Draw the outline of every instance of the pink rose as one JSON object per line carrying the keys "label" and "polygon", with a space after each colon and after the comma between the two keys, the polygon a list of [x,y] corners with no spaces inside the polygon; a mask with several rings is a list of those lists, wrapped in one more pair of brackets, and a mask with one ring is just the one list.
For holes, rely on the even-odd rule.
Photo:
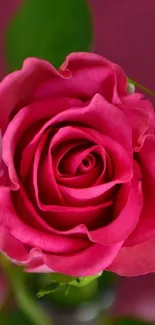
{"label": "pink rose", "polygon": [[155,271],[155,255],[154,251],[155,237],[155,154],[154,113],[150,102],[145,99],[139,93],[127,94],[127,79],[120,67],[104,58],[90,53],[71,53],[58,71],[46,61],[30,58],[25,61],[22,69],[7,76],[0,85],[0,101],[1,105],[0,122],[2,133],[2,157],[4,165],[4,174],[1,179],[0,198],[0,248],[11,259],[16,263],[26,265],[27,270],[42,272],[54,271],[76,276],[85,276],[95,274],[105,269],[109,269],[119,273],[131,275]]}

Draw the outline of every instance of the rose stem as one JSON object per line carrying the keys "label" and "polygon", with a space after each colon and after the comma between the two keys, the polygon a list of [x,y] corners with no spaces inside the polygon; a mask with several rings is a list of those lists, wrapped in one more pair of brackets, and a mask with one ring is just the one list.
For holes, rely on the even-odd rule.
{"label": "rose stem", "polygon": [[129,78],[128,77],[128,82],[135,85],[136,87],[141,89],[145,92],[153,96],[155,96],[155,93],[150,90],[144,86]]}

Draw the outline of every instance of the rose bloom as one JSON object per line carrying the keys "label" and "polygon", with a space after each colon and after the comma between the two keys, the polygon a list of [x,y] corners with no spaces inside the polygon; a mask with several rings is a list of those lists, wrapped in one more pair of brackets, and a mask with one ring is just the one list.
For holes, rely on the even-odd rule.
{"label": "rose bloom", "polygon": [[155,271],[155,154],[154,113],[151,103],[138,93],[129,94],[127,90],[127,78],[119,66],[98,55],[89,53],[71,53],[58,71],[48,62],[35,58],[26,59],[21,70],[11,73],[0,83],[0,123],[2,135],[2,148],[0,202],[0,249],[14,262],[21,265],[25,265],[27,271],[34,272],[58,272],[75,276],[85,276],[95,274],[103,270],[108,269],[122,275],[137,275]]}

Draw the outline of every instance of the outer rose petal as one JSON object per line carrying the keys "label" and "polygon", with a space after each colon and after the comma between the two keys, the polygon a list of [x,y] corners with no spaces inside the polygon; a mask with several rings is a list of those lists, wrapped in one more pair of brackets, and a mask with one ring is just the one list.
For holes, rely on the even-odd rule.
{"label": "outer rose petal", "polygon": [[[100,86],[98,86],[98,90],[95,92],[98,93],[100,88],[102,84],[106,78],[106,67],[109,74],[109,76],[112,71],[114,79],[114,85],[107,83],[107,86],[113,90],[113,92],[111,100],[112,102],[119,101],[119,95],[126,94],[127,88],[127,78],[124,73],[120,66],[97,54],[80,52],[78,53],[72,53],[66,57],[66,59],[62,66],[61,65],[60,72],[67,68],[72,72],[72,76],[74,77],[74,73],[79,79],[79,83],[77,79],[77,84],[81,84],[82,88],[87,85],[87,79],[89,84],[92,78],[94,85],[98,85],[99,80],[100,82]],[[100,70],[96,73],[92,74],[91,68],[95,67],[95,71],[99,66]],[[103,90],[103,96],[104,94],[104,86],[101,90],[101,95]],[[79,71],[86,72],[80,75]],[[108,87],[106,88],[107,93],[108,95]],[[103,67],[104,68],[103,73],[102,72]],[[81,78],[82,84],[80,81]]]}
{"label": "outer rose petal", "polygon": [[122,102],[123,104],[136,109],[140,109],[142,110],[150,116],[148,117],[152,117],[154,114],[154,109],[152,104],[150,100],[146,99],[143,94],[135,92],[132,94],[128,94],[127,96],[123,97],[122,98]]}
{"label": "outer rose petal", "polygon": [[[63,254],[72,253],[78,250],[84,249],[90,245],[90,242],[86,238],[78,236],[71,237],[60,234],[50,233],[44,230],[38,230],[37,227],[35,228],[26,224],[26,221],[23,221],[21,215],[21,220],[18,216],[12,201],[12,196],[8,188],[1,188],[0,195],[0,207],[1,205],[0,214],[0,219],[1,231],[4,229],[8,231],[11,235],[17,239],[26,246],[32,247],[32,248],[36,247],[46,252],[53,252],[53,254]],[[31,214],[26,217],[30,218]],[[3,245],[3,240],[2,243]]]}
{"label": "outer rose petal", "polygon": [[34,266],[38,268],[44,264],[44,263],[41,251],[38,249],[31,249],[30,252],[26,246],[13,236],[11,235],[9,231],[3,228],[1,228],[0,233],[0,250],[13,262],[22,265],[28,265],[32,267],[34,267]]}
{"label": "outer rose petal", "polygon": [[[69,55],[58,72],[49,62],[35,58],[29,58],[25,60],[22,69],[14,72],[4,78],[0,86],[0,93],[1,109],[3,113],[0,118],[0,125],[4,133],[8,123],[10,115],[14,109],[23,107],[33,99],[46,97],[50,96],[62,96],[64,91],[66,96],[67,88],[69,91],[69,96],[73,95],[72,87],[78,88],[74,92],[75,97],[79,97],[86,92],[89,97],[90,98],[96,94],[100,88],[100,93],[105,92],[105,98],[107,93],[112,102],[119,102],[120,104],[119,93],[124,96],[126,93],[127,79],[120,67],[100,56],[89,53],[74,53]],[[50,87],[47,87],[47,82],[43,89],[38,90],[36,96],[33,95],[37,87],[41,86],[47,79]],[[108,94],[110,88],[112,93]],[[64,79],[68,79],[68,84]]]}
{"label": "outer rose petal", "polygon": [[[111,263],[113,259],[116,255],[124,242],[120,242],[114,245],[108,246],[103,246],[99,244],[93,244],[87,248],[68,254],[56,254],[45,253],[37,247],[27,248],[31,246],[25,245],[19,240],[14,237],[7,228],[1,225],[0,236],[0,248],[13,262],[24,265],[28,268],[29,271],[36,271],[38,267],[43,271],[47,272],[48,270],[76,276],[86,276],[98,273],[107,267]],[[25,237],[29,234],[25,232]],[[54,245],[54,239],[53,242]]]}
{"label": "outer rose petal", "polygon": [[143,142],[145,138],[144,135],[147,131],[149,127],[150,123],[150,121],[152,117],[148,114],[140,107],[135,108],[131,106],[124,105],[120,105],[120,108],[124,113],[131,127],[132,131],[133,147],[134,151],[139,151],[142,146]]}
{"label": "outer rose petal", "polygon": [[[80,251],[73,254],[65,255],[61,255],[43,254],[44,265],[53,270],[57,272],[73,276],[87,276],[96,274],[104,270],[111,262],[117,254],[123,243],[122,241],[117,244],[112,246],[103,246],[99,244],[94,244],[88,248]],[[31,268],[27,271],[37,271],[37,268]]]}
{"label": "outer rose petal", "polygon": [[22,69],[14,72],[6,76],[3,80],[0,85],[0,94],[1,110],[2,114],[0,116],[0,124],[3,134],[8,124],[10,115],[17,105],[20,108],[29,102],[35,89],[39,85],[44,81],[49,78],[53,78],[57,77],[58,79],[65,78],[65,72],[62,76],[51,64],[43,60],[35,58],[29,58],[24,61]]}
{"label": "outer rose petal", "polygon": [[126,242],[126,246],[135,245],[155,237],[155,136],[149,134],[146,138],[143,146],[141,150],[137,155],[141,168],[142,166],[143,179],[142,177],[143,191],[144,201],[143,208],[138,225]]}
{"label": "outer rose petal", "polygon": [[107,269],[108,270],[116,273],[123,276],[136,276],[145,274],[153,272],[155,272],[155,240],[154,238],[140,244],[130,247],[125,247],[121,248],[121,249],[116,257],[112,263]]}
{"label": "outer rose petal", "polygon": [[2,140],[1,129],[0,131],[0,177],[3,175],[4,171],[4,167],[2,159]]}
{"label": "outer rose petal", "polygon": [[99,93],[105,97],[109,102],[114,103],[121,103],[120,97],[127,95],[126,88],[127,90],[127,78],[122,70],[119,66],[103,57],[96,54],[90,53],[79,52],[75,53],[68,55],[65,61],[62,65],[59,71],[64,74],[68,73],[71,77],[67,80],[58,80],[53,84],[50,79],[41,85],[37,90],[34,97],[36,99],[51,97],[54,95],[60,96],[69,96],[86,99],[90,99],[97,93]]}

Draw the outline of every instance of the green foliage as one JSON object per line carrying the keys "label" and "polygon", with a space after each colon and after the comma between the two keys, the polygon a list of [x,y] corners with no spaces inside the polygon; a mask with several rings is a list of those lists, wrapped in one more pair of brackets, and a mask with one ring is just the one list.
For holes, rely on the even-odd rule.
{"label": "green foliage", "polygon": [[119,318],[121,319],[114,320],[114,322],[110,325],[132,325],[130,324],[135,325],[147,325],[150,323],[142,322],[142,321],[131,318]]}
{"label": "green foliage", "polygon": [[148,322],[144,322],[141,320],[135,319],[132,317],[126,317],[116,318],[112,318],[108,316],[103,315],[103,316],[100,317],[97,323],[99,325],[147,325],[151,324]]}
{"label": "green foliage", "polygon": [[3,325],[33,325],[33,323],[29,321],[29,320],[25,315],[25,314],[20,311],[16,311],[14,312],[13,312],[4,316],[2,320],[2,318],[0,318],[0,324]]}
{"label": "green foliage", "polygon": [[92,39],[91,17],[87,1],[83,0],[26,0],[19,8],[18,13],[16,14],[9,27],[6,36],[6,54],[9,68],[11,71],[20,68],[24,59],[28,57],[34,56],[48,60],[58,67],[64,60],[65,56],[71,52],[78,51],[89,51]]}
{"label": "green foliage", "polygon": [[102,290],[108,289],[114,286],[114,288],[117,281],[119,278],[119,276],[118,276],[114,273],[108,271],[104,271],[100,277],[98,279],[99,285],[99,289]]}
{"label": "green foliage", "polygon": [[53,292],[59,288],[60,284],[58,282],[55,282],[51,283],[44,288],[39,290],[38,294],[37,295],[38,298],[40,298]]}
{"label": "green foliage", "polygon": [[97,279],[100,275],[101,274],[97,274],[97,275],[85,277],[82,277],[76,278],[70,282],[70,285],[81,288],[82,287],[86,286],[87,285],[91,282]]}
{"label": "green foliage", "polygon": [[[91,301],[96,295],[98,291],[98,281],[96,280],[94,280],[87,285],[82,287],[76,287],[71,285],[70,284],[68,289],[68,284],[59,286],[59,288],[55,291],[51,293],[48,297],[51,301],[57,305],[66,307],[70,306],[77,306],[85,302]],[[65,291],[69,290],[68,291],[68,292]]]}
{"label": "green foliage", "polygon": [[[66,290],[66,295],[67,295],[69,291],[71,286],[79,288],[82,288],[89,285],[92,281],[96,280],[100,275],[101,274],[93,275],[95,276],[81,277],[73,277],[57,273],[50,273],[52,274],[48,274],[48,279],[51,281],[45,287],[40,289],[37,295],[38,298],[40,298],[51,293],[55,291],[60,287],[58,286],[65,286]],[[47,280],[47,277],[46,278]]]}

